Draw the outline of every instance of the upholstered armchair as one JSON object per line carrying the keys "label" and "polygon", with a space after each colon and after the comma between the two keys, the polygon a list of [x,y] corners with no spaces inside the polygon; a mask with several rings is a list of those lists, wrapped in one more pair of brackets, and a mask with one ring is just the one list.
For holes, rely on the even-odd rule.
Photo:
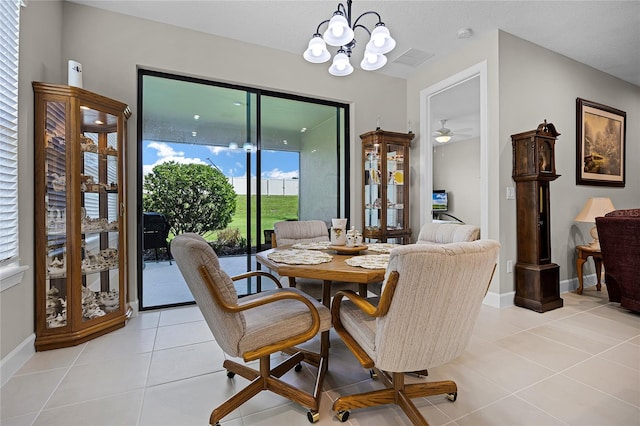
{"label": "upholstered armchair", "polygon": [[273,236],[275,240],[272,243],[274,247],[278,246],[291,245],[298,243],[325,242],[330,242],[327,224],[323,221],[319,220],[304,220],[300,221],[282,221],[274,223],[274,232]]}
{"label": "upholstered armchair", "polygon": [[357,395],[341,396],[332,405],[340,421],[347,421],[350,409],[397,403],[414,424],[428,425],[410,398],[446,394],[453,402],[457,397],[458,387],[453,380],[404,384],[404,373],[422,371],[447,363],[463,353],[471,336],[478,313],[494,272],[500,246],[498,242],[490,240],[480,240],[472,242],[453,243],[444,245],[405,245],[392,250],[381,297],[365,299],[350,291],[338,292],[332,302],[332,321],[336,331],[364,368],[372,368],[388,388]]}
{"label": "upholstered armchair", "polygon": [[[272,242],[273,247],[293,245],[299,243],[330,242],[329,234],[327,225],[324,221],[318,220],[303,220],[301,221],[283,221],[274,223],[274,232]],[[322,299],[322,282],[319,280],[289,277],[288,282],[289,287],[296,287],[318,299]],[[354,283],[335,282],[331,284],[331,294],[333,295],[338,291],[347,289],[357,291],[358,285]]]}
{"label": "upholstered armchair", "polygon": [[[480,228],[476,226],[456,223],[442,223],[428,222],[422,226],[416,244],[426,244],[437,245],[461,242],[468,242],[478,240],[480,236]],[[381,283],[376,283],[369,286],[369,290],[374,294],[379,296],[381,292]]]}
{"label": "upholstered armchair", "polygon": [[620,302],[621,306],[636,312],[640,311],[640,209],[629,209],[610,212],[603,217],[596,217],[596,223],[605,272],[605,280],[610,302]]}
{"label": "upholstered armchair", "polygon": [[438,223],[428,222],[422,226],[416,244],[445,244],[459,242],[465,242],[474,241],[480,238],[480,228],[474,225],[470,225],[451,223]]}
{"label": "upholstered armchair", "polygon": [[[329,309],[314,299],[296,289],[282,289],[275,277],[263,271],[250,272],[231,278],[221,269],[217,256],[208,243],[199,234],[181,234],[172,241],[172,248],[175,260],[217,342],[225,353],[231,357],[242,357],[245,362],[260,360],[259,371],[228,359],[223,364],[229,378],[237,374],[251,381],[249,385],[212,411],[209,421],[211,425],[217,425],[221,419],[263,390],[268,390],[296,402],[309,409],[308,418],[311,422],[317,421],[323,381],[327,366],[328,352],[328,331],[331,325]],[[279,379],[286,372],[295,367],[296,372],[301,370],[300,362],[306,362],[318,367],[314,393],[309,394]],[[233,281],[259,275],[272,279],[279,288],[238,299]],[[313,338],[321,332],[321,352],[318,354],[292,348]],[[279,352],[294,353],[289,358],[272,368],[270,364],[270,355]]]}

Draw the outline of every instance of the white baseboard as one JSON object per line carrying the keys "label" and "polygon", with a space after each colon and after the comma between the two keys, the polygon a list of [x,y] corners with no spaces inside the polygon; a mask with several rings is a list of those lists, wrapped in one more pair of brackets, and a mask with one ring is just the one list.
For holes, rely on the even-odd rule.
{"label": "white baseboard", "polygon": [[136,317],[138,316],[139,312],[139,302],[137,298],[136,300],[132,301],[129,302],[129,307],[130,307],[132,311],[131,318]]}
{"label": "white baseboard", "polygon": [[35,334],[32,334],[28,337],[6,356],[0,361],[0,378],[1,382],[0,386],[2,386],[27,362],[35,353],[35,348],[34,344],[35,340]]}
{"label": "white baseboard", "polygon": [[493,307],[498,308],[502,308],[512,306],[514,305],[514,300],[515,292],[513,291],[507,293],[501,294],[493,292],[488,292],[483,301],[483,304]]}
{"label": "white baseboard", "polygon": [[[500,294],[493,292],[488,292],[483,301],[483,304],[486,305],[497,308],[502,308],[512,306],[514,306],[515,291]],[[578,287],[578,282],[577,277],[566,280],[560,282],[560,294],[568,292],[575,291]],[[596,285],[596,274],[592,274],[584,277],[583,279],[583,283],[585,287]]]}

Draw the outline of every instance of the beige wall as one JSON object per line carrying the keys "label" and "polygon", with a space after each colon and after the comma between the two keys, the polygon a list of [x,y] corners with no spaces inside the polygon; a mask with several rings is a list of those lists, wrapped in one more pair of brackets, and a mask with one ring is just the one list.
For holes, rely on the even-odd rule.
{"label": "beige wall", "polygon": [[[470,42],[468,47],[433,63],[428,63],[407,82],[407,119],[418,124],[421,119],[418,93],[422,90],[481,61],[487,60],[488,88],[488,136],[489,238],[498,239],[502,245],[497,273],[489,291],[498,295],[501,304],[513,303],[513,274],[506,272],[506,260],[516,261],[516,220],[515,201],[506,199],[505,194],[507,186],[515,186],[511,177],[512,169],[511,134],[535,129],[544,119],[554,123],[561,135],[556,146],[556,165],[560,178],[550,184],[551,202],[552,261],[560,266],[561,291],[576,288],[575,245],[590,241],[589,225],[574,223],[573,219],[588,198],[594,196],[609,196],[618,209],[640,206],[640,171],[634,167],[640,158],[640,145],[632,143],[640,137],[640,122],[632,119],[640,113],[640,88],[604,73],[501,31],[497,31],[490,36]],[[578,97],[609,105],[627,112],[627,127],[626,176],[627,186],[623,189],[575,185],[575,167],[576,131],[575,102]],[[425,165],[419,163],[420,154],[412,151],[412,183],[419,183],[419,173],[432,173]],[[419,205],[412,201],[412,229],[418,229]],[[412,200],[417,200],[420,192],[419,184],[412,186]],[[418,151],[428,145],[426,139],[418,135]],[[592,264],[585,265],[585,275],[594,273]]]}
{"label": "beige wall", "polygon": [[3,292],[0,296],[0,358],[3,358],[34,333],[34,320],[33,249],[34,239],[33,160],[34,156],[33,145],[33,100],[32,81],[59,81],[63,70],[61,67],[62,5],[60,1],[50,1],[34,7],[23,8],[21,12],[20,26],[19,75],[18,159],[19,163],[19,252],[21,264],[29,267],[24,276],[22,283]]}
{"label": "beige wall", "polygon": [[[432,173],[431,165],[422,164],[421,158],[423,149],[432,149],[429,136],[420,134],[420,123],[427,119],[420,116],[420,92],[429,87],[486,60],[487,74],[487,110],[488,160],[489,164],[487,177],[489,214],[488,231],[483,237],[501,240],[498,213],[499,209],[498,164],[498,146],[497,141],[499,132],[498,81],[498,32],[496,31],[482,37],[471,39],[459,50],[444,58],[437,58],[424,64],[407,82],[407,120],[411,122],[413,128],[418,130],[411,153],[411,226],[415,238],[420,228],[420,195],[426,196],[420,187],[420,176],[424,173]],[[491,285],[489,292],[500,295],[500,274],[497,273]]]}
{"label": "beige wall", "polygon": [[[433,155],[433,189],[445,189],[449,194],[449,204],[448,213],[469,224],[480,225],[481,221],[480,211],[481,199],[481,193],[478,189],[480,185],[480,143],[478,138],[457,142],[451,142],[435,147]],[[444,220],[450,220],[446,216]]]}
{"label": "beige wall", "polygon": [[[499,35],[500,74],[500,126],[499,143],[500,193],[504,195],[505,187],[514,185],[511,176],[512,169],[511,135],[534,129],[545,119],[553,123],[560,133],[556,145],[556,168],[561,177],[550,183],[552,261],[560,266],[560,281],[575,279],[575,246],[591,240],[588,224],[577,224],[573,220],[589,197],[600,196],[610,197],[617,208],[640,207],[640,169],[636,166],[640,160],[640,144],[636,143],[640,138],[640,88],[558,54],[501,31]],[[617,188],[576,185],[575,173],[576,151],[576,101],[578,97],[614,107],[627,112],[626,188]],[[502,240],[503,258],[516,260],[516,226],[515,201],[506,201],[502,196],[500,204],[500,234],[509,237]],[[503,281],[502,292],[512,291],[513,280]],[[592,261],[585,265],[585,275],[594,273]]]}

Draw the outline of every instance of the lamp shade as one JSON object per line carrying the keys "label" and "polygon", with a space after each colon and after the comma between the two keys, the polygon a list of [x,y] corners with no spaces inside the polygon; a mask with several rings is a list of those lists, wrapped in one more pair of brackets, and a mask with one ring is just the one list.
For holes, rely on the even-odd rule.
{"label": "lamp shade", "polygon": [[329,69],[329,73],[335,76],[345,76],[351,74],[353,71],[353,66],[349,63],[349,58],[343,50],[339,50],[339,52],[335,56],[332,64]]}
{"label": "lamp shade", "polygon": [[334,46],[342,46],[346,45],[352,41],[354,37],[354,32],[350,27],[345,17],[341,13],[337,13],[331,18],[327,29],[323,35],[324,41],[328,44]]}
{"label": "lamp shade", "polygon": [[309,42],[307,50],[303,54],[304,59],[312,63],[324,63],[330,59],[331,55],[327,49],[326,44],[319,34],[315,34]]}
{"label": "lamp shade", "polygon": [[[595,218],[604,216],[615,209],[610,199],[606,197],[595,197],[593,198],[589,198],[586,203],[581,212],[575,217],[574,221],[579,222],[595,223]],[[595,225],[590,229],[590,234],[593,239],[589,244],[590,248],[594,250],[600,250],[599,240],[596,226]]]}
{"label": "lamp shade", "polygon": [[604,216],[615,209],[609,197],[595,197],[593,198],[589,198],[586,203],[581,212],[575,217],[574,221],[578,222],[582,222],[595,223],[595,218]]}
{"label": "lamp shade", "polygon": [[440,143],[445,143],[451,140],[451,136],[447,135],[440,135],[435,138],[436,141]]}
{"label": "lamp shade", "polygon": [[389,52],[395,48],[396,44],[395,40],[391,37],[388,29],[383,25],[378,25],[371,33],[371,37],[369,41],[366,46],[366,50],[372,53],[379,54],[385,54]]}
{"label": "lamp shade", "polygon": [[387,59],[384,55],[380,54],[376,54],[366,51],[363,59],[360,65],[363,70],[371,71],[379,69],[387,63]]}

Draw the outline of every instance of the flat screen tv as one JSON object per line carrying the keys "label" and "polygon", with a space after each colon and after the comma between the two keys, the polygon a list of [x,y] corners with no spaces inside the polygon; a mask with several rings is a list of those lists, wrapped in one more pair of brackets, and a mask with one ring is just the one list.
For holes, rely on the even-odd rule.
{"label": "flat screen tv", "polygon": [[446,212],[448,209],[448,193],[443,190],[434,190],[432,198],[432,212]]}

